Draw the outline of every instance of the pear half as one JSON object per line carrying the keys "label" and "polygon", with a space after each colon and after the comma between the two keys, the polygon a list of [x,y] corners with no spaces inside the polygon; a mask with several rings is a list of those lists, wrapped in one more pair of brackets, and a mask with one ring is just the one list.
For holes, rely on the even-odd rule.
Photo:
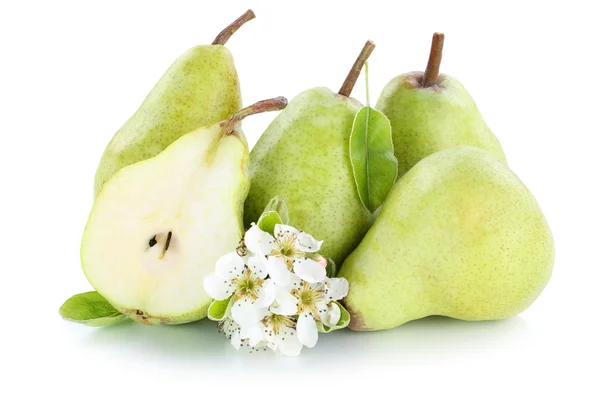
{"label": "pear half", "polygon": [[92,286],[118,310],[133,319],[148,324],[175,324],[195,321],[205,316],[211,299],[204,291],[202,282],[205,275],[214,270],[217,259],[236,247],[243,234],[242,214],[244,201],[249,190],[248,157],[248,145],[239,127],[242,118],[253,113],[283,108],[287,102],[282,97],[258,103],[239,112],[226,121],[188,133],[180,138],[155,157],[123,168],[112,177],[97,196],[84,231],[81,248],[81,261],[84,272]]}

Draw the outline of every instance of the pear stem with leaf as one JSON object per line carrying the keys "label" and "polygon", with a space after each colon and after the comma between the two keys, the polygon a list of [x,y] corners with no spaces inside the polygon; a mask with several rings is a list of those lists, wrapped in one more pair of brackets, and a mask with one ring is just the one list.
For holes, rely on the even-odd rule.
{"label": "pear stem with leaf", "polygon": [[424,73],[423,78],[422,87],[429,87],[435,85],[439,76],[439,72],[442,58],[443,45],[445,37],[443,33],[437,33],[436,31],[433,35],[430,53],[428,63]]}
{"label": "pear stem with leaf", "polygon": [[222,128],[223,135],[233,134],[236,126],[245,118],[248,116],[265,112],[282,110],[286,107],[288,102],[285,97],[280,96],[274,98],[263,100],[244,108],[232,115],[229,119],[225,120],[220,123]]}
{"label": "pear stem with leaf", "polygon": [[349,97],[354,87],[362,69],[368,58],[374,49],[375,47],[375,43],[369,39],[365,44],[362,50],[351,69],[338,93],[339,94],[344,96]]}
{"label": "pear stem with leaf", "polygon": [[253,11],[250,9],[243,14],[224,29],[219,33],[212,43],[214,45],[224,45],[235,32],[243,25],[247,22],[255,18],[256,16]]}

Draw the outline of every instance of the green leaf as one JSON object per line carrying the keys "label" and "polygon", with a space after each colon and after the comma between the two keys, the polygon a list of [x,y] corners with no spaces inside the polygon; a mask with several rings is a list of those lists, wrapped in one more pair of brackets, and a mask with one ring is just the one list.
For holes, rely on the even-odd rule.
{"label": "green leaf", "polygon": [[267,214],[274,211],[278,214],[283,224],[289,224],[290,220],[289,219],[288,209],[287,207],[286,200],[280,199],[277,195],[272,199],[271,199],[265,208],[263,215]]}
{"label": "green leaf", "polygon": [[209,307],[207,316],[209,320],[216,321],[221,321],[230,311],[232,301],[231,300],[232,296],[224,300],[213,300]]}
{"label": "green leaf", "polygon": [[398,162],[394,154],[390,122],[384,114],[370,107],[364,107],[358,111],[355,117],[350,138],[350,157],[358,193],[362,204],[373,213],[380,206],[393,186],[397,176],[397,168]]}
{"label": "green leaf", "polygon": [[116,310],[107,300],[98,293],[94,291],[87,292],[75,295],[70,298],[60,307],[59,312],[64,319],[89,326],[97,327],[109,325],[116,323],[124,319],[125,315]]}
{"label": "green leaf", "polygon": [[335,263],[332,259],[328,258],[326,258],[327,262],[326,269],[326,276],[330,278],[336,277],[337,273],[337,267]]}
{"label": "green leaf", "polygon": [[263,213],[259,219],[257,225],[262,231],[270,233],[272,236],[274,233],[274,229],[276,224],[281,224],[283,223],[279,214],[275,211],[269,211]]}
{"label": "green leaf", "polygon": [[334,303],[338,305],[340,309],[341,313],[340,319],[336,325],[332,327],[328,327],[321,322],[317,321],[317,328],[319,332],[324,333],[328,333],[337,330],[346,328],[349,324],[350,320],[350,315],[346,309],[338,302],[334,300]]}

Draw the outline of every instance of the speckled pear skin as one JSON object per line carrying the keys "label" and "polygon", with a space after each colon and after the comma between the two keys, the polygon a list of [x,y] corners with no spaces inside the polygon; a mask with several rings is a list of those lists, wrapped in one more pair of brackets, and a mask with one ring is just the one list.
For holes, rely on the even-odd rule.
{"label": "speckled pear skin", "polygon": [[505,156],[502,147],[484,120],[471,96],[458,80],[447,75],[439,75],[436,86],[422,87],[423,72],[412,72],[394,77],[384,88],[375,107],[385,114],[391,122],[395,154],[398,160],[398,177],[402,176],[419,161],[429,155],[449,147],[465,145],[481,148],[488,151],[500,160],[505,161]]}
{"label": "speckled pear skin", "polygon": [[398,181],[386,200],[374,224],[358,247],[344,262],[339,275],[346,278],[351,286],[344,302],[352,317],[350,327],[355,330],[378,330],[392,328],[429,315],[441,315],[464,320],[497,320],[517,315],[533,303],[549,281],[553,269],[554,247],[550,228],[536,201],[525,185],[503,163],[486,151],[472,147],[461,146],[440,151],[422,160]]}
{"label": "speckled pear skin", "polygon": [[334,260],[339,267],[343,260],[358,244],[372,223],[373,216],[362,204],[358,195],[349,158],[349,139],[355,114],[362,106],[357,100],[336,94],[329,89],[320,87],[305,91],[295,97],[269,126],[250,153],[250,164],[251,188],[245,203],[244,217],[246,226],[256,222],[270,199],[276,196],[287,199],[291,225],[307,232],[324,243],[319,253]]}
{"label": "speckled pear skin", "polygon": [[115,134],[105,150],[96,172],[94,194],[97,195],[103,184],[119,170],[128,165],[154,157],[184,134],[204,126],[208,126],[228,118],[241,108],[241,95],[238,77],[231,54],[227,48],[221,45],[202,45],[191,48],[174,62],[153,88],[137,111]]}

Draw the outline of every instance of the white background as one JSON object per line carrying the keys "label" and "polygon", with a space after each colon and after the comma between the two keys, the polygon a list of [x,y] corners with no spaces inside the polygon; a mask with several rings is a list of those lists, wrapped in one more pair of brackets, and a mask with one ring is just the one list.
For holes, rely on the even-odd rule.
{"label": "white background", "polygon": [[[253,2],[199,1],[3,2],[0,8],[1,223],[0,228],[1,266],[0,398],[93,398],[153,398],[162,395],[225,398],[337,397],[348,394],[401,398],[539,398],[552,395],[575,399],[599,398],[598,291],[600,285],[599,238],[599,74],[597,16],[591,2],[503,2],[351,1]],[[290,99],[302,90],[321,85],[337,90],[366,39],[378,44],[370,60],[371,97],[374,104],[384,84],[396,74],[424,68],[433,31],[446,32],[442,71],[458,77],[472,94],[486,120],[504,146],[511,167],[535,194],[554,232],[557,259],[552,280],[536,303],[518,317],[498,322],[470,323],[437,317],[411,323],[393,330],[373,333],[340,332],[320,337],[318,345],[296,358],[237,354],[209,321],[183,326],[148,327],[129,322],[101,330],[66,323],[58,316],[58,308],[70,295],[90,289],[79,265],[79,242],[92,202],[92,181],[101,153],[114,132],[132,114],[167,67],[189,47],[210,42],[220,30],[249,7],[259,16],[241,29],[227,44],[233,53],[242,83],[244,105],[281,94]],[[247,119],[243,127],[252,145],[275,115],[265,114]],[[365,102],[363,78],[352,94]]]}

